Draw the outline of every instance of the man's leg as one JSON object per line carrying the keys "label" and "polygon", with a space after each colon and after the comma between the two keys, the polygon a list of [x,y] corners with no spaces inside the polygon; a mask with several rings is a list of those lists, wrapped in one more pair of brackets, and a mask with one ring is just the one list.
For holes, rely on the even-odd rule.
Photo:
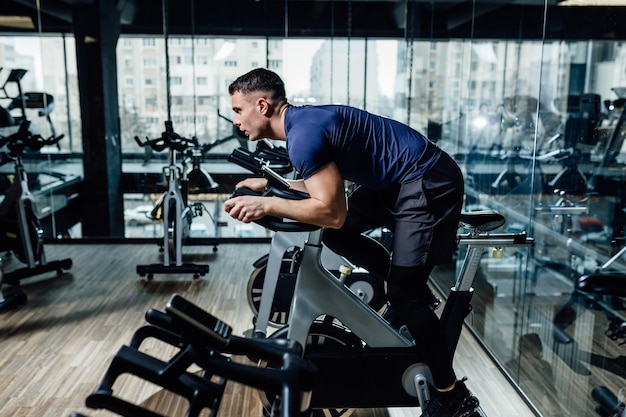
{"label": "man's leg", "polygon": [[403,320],[416,342],[416,352],[421,361],[428,363],[433,379],[434,386],[431,390],[431,398],[422,412],[422,417],[475,417],[480,402],[467,388],[463,381],[458,381],[452,366],[452,360],[453,356],[448,347],[441,323],[429,305],[429,295],[430,291],[426,284],[427,278],[432,268],[428,267],[403,267],[392,265],[387,287],[389,300]]}
{"label": "man's leg", "polygon": [[458,166],[446,153],[424,178],[401,186],[393,210],[396,221],[395,227],[392,264],[388,284],[389,300],[399,312],[415,340],[418,352],[429,365],[435,386],[431,393],[431,399],[423,411],[422,417],[469,417],[476,412],[478,401],[467,389],[462,381],[457,381],[452,365],[453,352],[449,351],[444,331],[438,318],[428,306],[428,277],[434,265],[451,261],[455,246],[456,231],[463,198],[463,179]]}
{"label": "man's leg", "polygon": [[415,340],[418,353],[424,357],[429,365],[434,379],[435,388],[444,389],[449,387],[455,383],[456,377],[452,367],[452,358],[439,319],[431,307],[431,292],[427,284],[427,280],[432,268],[425,266],[405,267],[392,265],[387,284],[388,297],[391,305],[393,306]]}
{"label": "man's leg", "polygon": [[[324,244],[332,250],[349,260],[356,265],[365,269],[375,278],[381,282],[386,281],[389,275],[390,261],[391,254],[381,243],[362,233],[379,227],[386,227],[391,229],[393,234],[394,219],[388,207],[394,204],[400,187],[381,193],[360,186],[349,196],[348,205],[348,215],[343,227],[339,229],[325,229],[323,238]],[[394,306],[389,306],[384,316],[392,325],[401,324]],[[428,304],[432,310],[436,310],[442,301],[434,295],[429,287],[425,283],[428,296]]]}

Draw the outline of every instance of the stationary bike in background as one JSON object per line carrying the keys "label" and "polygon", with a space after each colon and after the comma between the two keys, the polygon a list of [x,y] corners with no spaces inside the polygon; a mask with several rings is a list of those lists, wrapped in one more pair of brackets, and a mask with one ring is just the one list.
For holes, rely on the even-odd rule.
{"label": "stationary bike in background", "polygon": [[[43,242],[43,231],[36,213],[35,199],[29,190],[28,177],[22,161],[22,155],[27,150],[38,151],[45,146],[55,145],[62,139],[63,135],[46,138],[30,133],[30,121],[24,120],[16,133],[6,137],[0,138],[0,148],[7,147],[8,151],[0,153],[0,166],[10,162],[14,162],[15,168],[13,181],[0,205],[0,250],[6,251],[15,255],[18,260],[27,266],[4,274],[0,284],[17,285],[21,279],[56,270],[59,275],[71,267],[72,263],[71,259],[67,259],[47,262],[44,251]],[[20,305],[26,302],[27,298],[25,292],[18,290],[9,294],[0,301],[0,311]]]}
{"label": "stationary bike in background", "polygon": [[201,215],[205,209],[201,203],[189,204],[188,200],[189,182],[188,173],[184,162],[180,168],[177,164],[177,156],[200,146],[196,137],[190,139],[182,137],[173,131],[172,121],[165,121],[165,129],[160,138],[148,139],[143,143],[138,137],[134,137],[140,147],[148,146],[155,151],[160,152],[169,148],[169,164],[164,170],[168,188],[156,204],[151,214],[153,220],[163,220],[163,264],[137,265],[137,273],[141,276],[146,276],[150,281],[155,273],[191,273],[195,279],[208,273],[209,269],[208,265],[190,263],[183,263],[182,256],[182,248],[189,235],[193,218]]}
{"label": "stationary bike in background", "polygon": [[[623,248],[595,271],[579,277],[575,280],[575,286],[571,297],[567,304],[560,309],[555,316],[554,323],[564,337],[558,339],[555,332],[555,341],[562,343],[571,343],[575,340],[562,331],[576,319],[576,310],[572,308],[574,303],[581,304],[585,307],[599,311],[603,311],[609,323],[605,335],[617,343],[620,347],[626,344],[626,321],[623,317],[624,306],[623,301],[626,297],[626,272],[623,267],[623,263],[617,268],[610,268],[614,263],[626,253],[626,245]],[[626,417],[626,387],[620,387],[619,382],[623,374],[622,360],[623,356],[619,356],[615,359],[611,358],[596,359],[594,364],[603,363],[613,363],[617,364],[605,368],[619,377],[604,381],[611,386],[599,385],[592,389],[591,396],[595,402],[595,410],[601,417]],[[619,389],[616,396],[611,389]]]}
{"label": "stationary bike in background", "polygon": [[[50,115],[54,108],[55,104],[53,96],[47,93],[41,92],[23,92],[21,84],[21,81],[28,71],[24,69],[12,69],[0,89],[0,100],[9,100],[8,104],[4,107],[0,106],[0,128],[12,128],[5,131],[4,136],[14,133],[18,129],[22,122],[28,120],[27,111],[31,110],[36,112],[39,117],[45,117],[50,134],[50,137],[57,137],[55,128]],[[57,148],[60,149],[57,141]]]}

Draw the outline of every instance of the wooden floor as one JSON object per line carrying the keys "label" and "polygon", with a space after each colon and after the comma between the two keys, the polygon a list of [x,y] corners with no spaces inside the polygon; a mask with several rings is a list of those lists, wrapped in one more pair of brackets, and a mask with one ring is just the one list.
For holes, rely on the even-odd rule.
{"label": "wooden floor", "polygon": [[[233,326],[234,334],[242,334],[251,327],[252,315],[247,303],[245,290],[253,261],[268,251],[269,244],[221,244],[215,254],[210,247],[185,247],[185,262],[206,263],[210,265],[210,273],[200,279],[179,275],[156,275],[151,282],[136,275],[136,265],[162,262],[157,246],[149,245],[56,244],[45,246],[48,260],[72,258],[72,269],[58,277],[54,272],[23,280],[23,286],[30,299],[22,308],[0,314],[0,416],[23,417],[69,417],[73,411],[89,416],[112,416],[109,412],[85,408],[85,398],[100,380],[117,350],[128,341],[135,330],[144,323],[143,315],[148,308],[162,308],[173,293],[179,293]],[[455,364],[458,374],[469,376],[468,387],[478,396],[488,417],[529,417],[534,415],[468,333],[464,331],[457,351]],[[252,389],[229,383],[218,416],[261,416],[261,404]],[[181,415],[176,406],[161,389],[130,378],[117,389],[125,398],[138,403],[156,405],[162,413],[167,407],[173,415]],[[419,408],[381,410],[356,410],[353,417],[397,417],[420,416]],[[13,259],[4,257],[4,272],[23,266]],[[164,347],[154,346],[152,354],[157,356]],[[5,286],[5,293],[12,289]]]}

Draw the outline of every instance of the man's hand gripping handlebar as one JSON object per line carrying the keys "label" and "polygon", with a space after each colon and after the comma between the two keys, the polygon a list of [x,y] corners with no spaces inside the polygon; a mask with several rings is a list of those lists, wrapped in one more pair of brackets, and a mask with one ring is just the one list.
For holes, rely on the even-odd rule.
{"label": "man's hand gripping handlebar", "polygon": [[[309,194],[292,188],[289,182],[277,173],[270,167],[270,163],[261,157],[255,152],[251,152],[243,148],[238,148],[233,151],[228,160],[250,171],[254,174],[267,179],[267,184],[264,192],[260,193],[247,188],[237,188],[231,197],[250,196],[269,197],[273,196],[286,199],[299,200],[310,198]],[[317,226],[284,219],[276,216],[268,215],[254,221],[254,222],[274,231],[310,231],[320,228]]]}

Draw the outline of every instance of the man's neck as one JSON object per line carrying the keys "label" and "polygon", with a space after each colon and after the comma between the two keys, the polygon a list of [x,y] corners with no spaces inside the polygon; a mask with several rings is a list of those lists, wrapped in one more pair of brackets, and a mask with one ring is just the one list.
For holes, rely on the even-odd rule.
{"label": "man's neck", "polygon": [[282,137],[281,137],[277,139],[286,140],[285,116],[285,115],[290,105],[287,101],[286,103],[282,104],[280,108],[279,107],[280,126],[278,130],[277,128],[277,133],[280,132],[280,133]]}

